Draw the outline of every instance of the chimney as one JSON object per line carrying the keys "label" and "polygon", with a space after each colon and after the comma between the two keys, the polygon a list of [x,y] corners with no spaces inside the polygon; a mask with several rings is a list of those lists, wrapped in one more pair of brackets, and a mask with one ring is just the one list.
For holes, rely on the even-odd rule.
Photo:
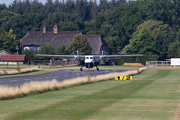
{"label": "chimney", "polygon": [[44,25],[43,29],[43,33],[46,33],[46,27]]}
{"label": "chimney", "polygon": [[58,29],[57,25],[55,25],[54,30],[54,34],[57,34],[58,33]]}

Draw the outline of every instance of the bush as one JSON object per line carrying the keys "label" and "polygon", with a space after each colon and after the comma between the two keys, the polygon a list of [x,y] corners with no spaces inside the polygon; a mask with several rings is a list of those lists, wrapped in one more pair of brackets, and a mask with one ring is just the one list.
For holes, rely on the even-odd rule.
{"label": "bush", "polygon": [[146,65],[146,61],[157,61],[159,57],[158,55],[143,55],[145,56],[137,57],[128,57],[122,58],[118,60],[114,60],[116,65],[123,65],[125,63],[143,63],[141,64]]}

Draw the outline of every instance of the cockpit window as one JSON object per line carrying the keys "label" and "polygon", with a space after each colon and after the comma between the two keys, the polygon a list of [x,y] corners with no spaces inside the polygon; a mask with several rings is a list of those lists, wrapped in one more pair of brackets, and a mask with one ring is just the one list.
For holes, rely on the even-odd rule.
{"label": "cockpit window", "polygon": [[92,57],[89,58],[92,59]]}
{"label": "cockpit window", "polygon": [[89,59],[89,57],[86,57],[86,59]]}

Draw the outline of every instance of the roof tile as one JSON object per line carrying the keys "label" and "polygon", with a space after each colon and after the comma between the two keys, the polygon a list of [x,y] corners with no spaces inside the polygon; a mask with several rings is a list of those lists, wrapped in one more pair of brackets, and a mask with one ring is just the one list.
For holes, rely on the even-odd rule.
{"label": "roof tile", "polygon": [[2,55],[1,57],[1,61],[14,62],[23,62],[25,59],[25,55]]}

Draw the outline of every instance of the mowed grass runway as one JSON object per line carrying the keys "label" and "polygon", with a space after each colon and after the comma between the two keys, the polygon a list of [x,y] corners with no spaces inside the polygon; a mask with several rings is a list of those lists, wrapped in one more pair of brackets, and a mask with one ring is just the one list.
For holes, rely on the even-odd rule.
{"label": "mowed grass runway", "polygon": [[133,76],[133,80],[125,81],[117,81],[113,80],[77,86],[56,91],[47,92],[42,94],[30,95],[28,97],[10,100],[4,100],[0,101],[0,119],[15,120],[22,120],[26,119],[35,120],[35,119],[42,120],[51,120],[49,119],[58,120],[100,120],[98,119],[105,120],[159,120],[180,119],[180,79],[180,70],[146,70],[140,74]]}

